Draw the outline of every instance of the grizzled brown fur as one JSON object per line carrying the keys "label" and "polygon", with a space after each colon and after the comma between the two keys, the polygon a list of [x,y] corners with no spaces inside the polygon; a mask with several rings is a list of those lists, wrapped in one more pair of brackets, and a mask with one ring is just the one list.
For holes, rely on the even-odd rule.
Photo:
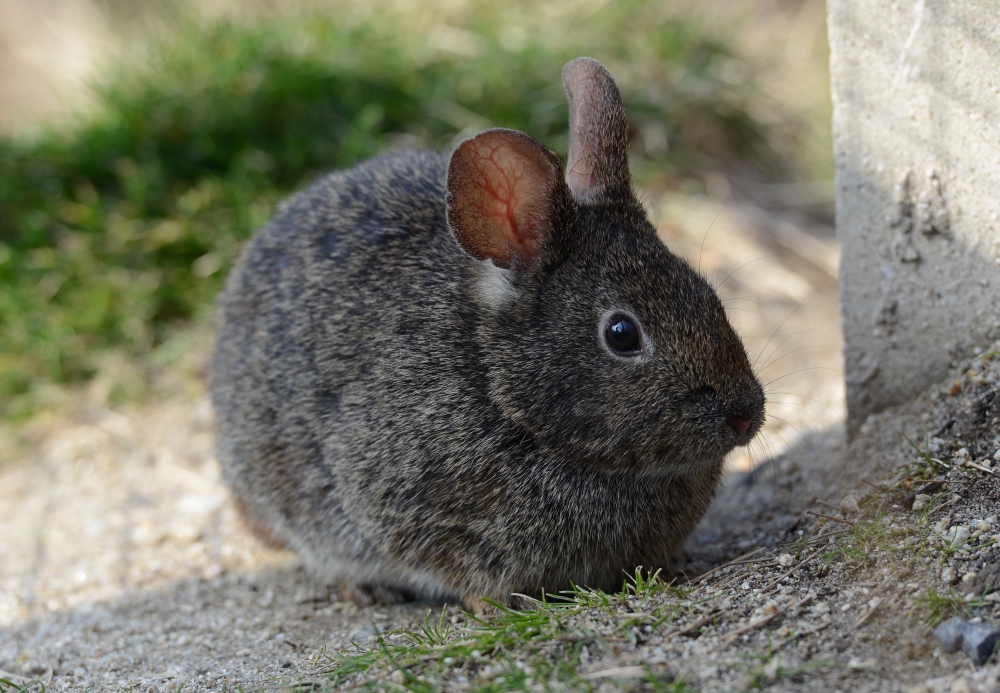
{"label": "grizzled brown fur", "polygon": [[[563,71],[571,102],[570,169],[564,181],[556,155],[521,133],[492,129],[462,144],[452,156],[425,152],[398,152],[328,176],[284,205],[249,247],[220,300],[221,328],[211,368],[210,386],[219,421],[219,449],[225,477],[253,523],[295,550],[322,576],[370,593],[462,598],[475,607],[483,596],[511,604],[511,593],[536,594],[577,584],[613,589],[633,567],[663,568],[708,505],[729,449],[748,442],[762,424],[764,394],[711,286],[663,245],[632,192],[627,166],[626,117],[614,80],[595,60],[578,59]],[[605,323],[611,314],[630,315],[642,327],[643,351],[623,356],[605,344]]]}

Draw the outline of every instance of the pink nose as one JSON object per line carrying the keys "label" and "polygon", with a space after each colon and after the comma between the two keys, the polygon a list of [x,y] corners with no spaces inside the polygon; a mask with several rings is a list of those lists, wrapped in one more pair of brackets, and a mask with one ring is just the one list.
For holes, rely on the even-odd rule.
{"label": "pink nose", "polygon": [[749,419],[738,417],[729,417],[727,420],[727,424],[733,428],[739,433],[745,432],[751,426],[751,420]]}

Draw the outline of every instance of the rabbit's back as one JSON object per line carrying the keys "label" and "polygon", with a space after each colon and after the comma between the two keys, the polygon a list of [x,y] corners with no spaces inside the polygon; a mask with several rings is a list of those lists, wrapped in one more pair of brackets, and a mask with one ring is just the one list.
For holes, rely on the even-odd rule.
{"label": "rabbit's back", "polygon": [[[429,388],[456,389],[450,375],[470,364],[454,364],[466,350],[452,341],[448,360],[435,366],[425,334],[429,322],[445,333],[458,333],[461,271],[444,280],[441,266],[470,264],[450,233],[445,220],[445,178],[448,160],[438,153],[410,151],[386,155],[350,170],[328,175],[283,205],[271,223],[252,240],[219,301],[220,331],[211,368],[210,387],[219,420],[220,460],[225,478],[249,520],[275,540],[298,551],[328,574],[360,578],[377,569],[380,579],[393,581],[393,567],[371,547],[344,507],[340,466],[369,435],[383,436],[396,427],[397,444],[414,443],[414,435],[387,419],[426,403]],[[401,574],[394,581],[407,585]]]}

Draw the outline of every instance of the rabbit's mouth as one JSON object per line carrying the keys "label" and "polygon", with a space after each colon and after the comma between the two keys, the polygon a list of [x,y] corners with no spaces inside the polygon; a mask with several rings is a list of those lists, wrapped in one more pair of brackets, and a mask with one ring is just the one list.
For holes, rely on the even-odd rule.
{"label": "rabbit's mouth", "polygon": [[730,388],[728,392],[719,390],[711,386],[702,386],[693,392],[685,411],[684,419],[703,431],[702,444],[714,447],[724,456],[734,448],[748,445],[762,428],[765,416],[765,410],[763,393],[759,386],[746,388]]}
{"label": "rabbit's mouth", "polygon": [[733,447],[740,447],[748,445],[762,427],[764,416],[763,407],[758,412],[751,414],[744,412],[729,414],[724,420],[722,434],[725,438],[733,440]]}

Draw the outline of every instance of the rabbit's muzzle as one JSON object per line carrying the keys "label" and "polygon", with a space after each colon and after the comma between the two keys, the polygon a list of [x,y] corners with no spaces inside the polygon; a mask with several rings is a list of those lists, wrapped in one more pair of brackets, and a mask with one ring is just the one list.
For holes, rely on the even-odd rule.
{"label": "rabbit's muzzle", "polygon": [[732,446],[746,446],[761,429],[765,416],[763,395],[761,391],[756,397],[752,395],[745,399],[750,400],[726,406],[722,426],[722,438],[728,441],[732,441]]}

